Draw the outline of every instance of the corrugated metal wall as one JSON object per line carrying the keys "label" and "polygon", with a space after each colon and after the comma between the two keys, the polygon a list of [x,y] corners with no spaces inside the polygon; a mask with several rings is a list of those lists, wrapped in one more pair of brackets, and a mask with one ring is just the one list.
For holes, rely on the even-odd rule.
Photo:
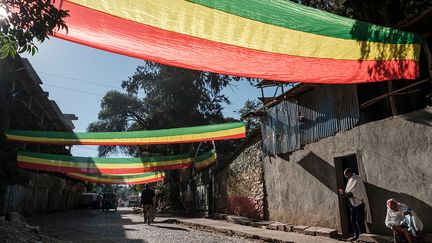
{"label": "corrugated metal wall", "polygon": [[263,118],[261,123],[263,139],[263,143],[264,151],[268,154],[275,154],[282,153],[279,151],[292,151],[296,150],[300,148],[299,127],[297,116],[298,109],[297,105],[297,101],[293,100],[285,101],[272,108],[267,111],[267,115]]}
{"label": "corrugated metal wall", "polygon": [[312,90],[300,95],[297,100],[287,100],[267,110],[266,116],[262,118],[262,124],[263,150],[266,155],[287,153],[299,149],[302,145],[313,142],[323,138],[331,136],[338,132],[348,130],[354,127],[357,123],[359,119],[359,110],[356,87],[355,85],[324,85],[320,86],[314,86]]}

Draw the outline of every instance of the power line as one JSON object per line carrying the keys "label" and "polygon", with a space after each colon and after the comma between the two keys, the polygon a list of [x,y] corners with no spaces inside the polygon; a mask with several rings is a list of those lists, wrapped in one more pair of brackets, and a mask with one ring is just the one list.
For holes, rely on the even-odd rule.
{"label": "power line", "polygon": [[56,74],[49,73],[45,72],[39,72],[39,73],[51,76],[60,78],[65,79],[73,80],[77,82],[85,83],[93,85],[107,87],[117,89],[120,87],[117,87],[100,83],[96,82],[92,82],[92,81],[85,80],[69,77]]}
{"label": "power line", "polygon": [[98,97],[102,97],[106,96],[104,94],[100,94],[86,91],[77,89],[63,87],[49,84],[44,84],[44,85],[53,87],[55,88],[62,89],[75,92],[83,93],[91,95],[100,96]]}

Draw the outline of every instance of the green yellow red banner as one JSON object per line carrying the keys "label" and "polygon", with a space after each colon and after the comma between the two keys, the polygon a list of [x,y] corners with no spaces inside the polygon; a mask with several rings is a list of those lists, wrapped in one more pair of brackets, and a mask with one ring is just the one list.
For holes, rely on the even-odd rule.
{"label": "green yellow red banner", "polygon": [[165,173],[161,172],[150,172],[146,173],[139,174],[123,175],[108,175],[92,174],[70,173],[66,173],[67,176],[80,180],[92,182],[100,184],[143,184],[161,181],[165,180]]}
{"label": "green yellow red banner", "polygon": [[213,149],[212,151],[200,155],[195,158],[189,154],[185,154],[168,156],[160,156],[136,158],[103,158],[81,157],[53,154],[38,153],[19,151],[17,153],[17,162],[19,167],[27,169],[39,170],[62,173],[98,174],[103,175],[126,175],[169,170],[191,168],[194,161],[196,164],[196,168],[204,168],[214,162],[216,158],[216,153]]}
{"label": "green yellow red banner", "polygon": [[201,170],[206,168],[210,166],[216,162],[217,158],[217,154],[214,148],[213,150],[207,153],[197,156],[194,162],[194,166],[196,170]]}
{"label": "green yellow red banner", "polygon": [[6,138],[10,141],[33,143],[55,144],[64,145],[135,145],[158,144],[188,143],[206,141],[245,138],[245,128],[242,122],[237,122],[233,123],[227,123],[211,125],[169,129],[125,132],[105,132],[85,133],[63,132],[32,131],[20,130],[10,130],[6,132]]}
{"label": "green yellow red banner", "polygon": [[418,74],[418,61],[420,49],[421,37],[414,34],[342,17],[283,0],[268,1],[256,0],[220,0],[216,1],[208,0],[107,0],[103,1],[85,0],[64,0],[61,8],[70,11],[70,17],[66,19],[69,32],[57,32],[55,36],[66,40],[121,54],[170,65],[232,75],[293,82],[326,83],[356,83],[398,79],[414,79]]}

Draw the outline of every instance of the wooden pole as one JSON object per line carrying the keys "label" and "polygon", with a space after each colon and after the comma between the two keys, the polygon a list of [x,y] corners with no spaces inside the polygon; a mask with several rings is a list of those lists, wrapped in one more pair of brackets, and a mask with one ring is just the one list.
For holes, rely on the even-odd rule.
{"label": "wooden pole", "polygon": [[368,101],[360,105],[360,109],[362,109],[373,104],[382,99],[386,98],[387,96],[395,94],[399,92],[415,86],[426,82],[431,80],[428,78],[423,80],[422,80],[415,83],[409,85],[400,89],[390,92],[392,93],[384,94]]}
{"label": "wooden pole", "polygon": [[392,116],[396,116],[398,113],[396,101],[394,96],[393,95],[394,88],[393,85],[393,81],[389,81],[387,82],[388,90],[388,94],[390,106],[392,114]]}

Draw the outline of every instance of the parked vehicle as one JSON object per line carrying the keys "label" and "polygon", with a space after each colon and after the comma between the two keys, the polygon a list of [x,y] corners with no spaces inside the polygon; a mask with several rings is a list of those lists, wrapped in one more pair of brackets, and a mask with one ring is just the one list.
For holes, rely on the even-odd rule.
{"label": "parked vehicle", "polygon": [[98,196],[98,194],[96,193],[82,193],[80,198],[78,206],[81,208],[88,208],[97,209],[99,208],[99,204],[97,200]]}
{"label": "parked vehicle", "polygon": [[107,212],[108,211],[111,209],[115,209],[113,210],[117,211],[117,204],[118,202],[116,196],[113,192],[104,192],[102,196],[103,196],[102,205],[102,210]]}
{"label": "parked vehicle", "polygon": [[128,202],[127,206],[130,207],[139,207],[140,205],[140,200],[141,200],[139,195],[132,195],[128,197]]}

